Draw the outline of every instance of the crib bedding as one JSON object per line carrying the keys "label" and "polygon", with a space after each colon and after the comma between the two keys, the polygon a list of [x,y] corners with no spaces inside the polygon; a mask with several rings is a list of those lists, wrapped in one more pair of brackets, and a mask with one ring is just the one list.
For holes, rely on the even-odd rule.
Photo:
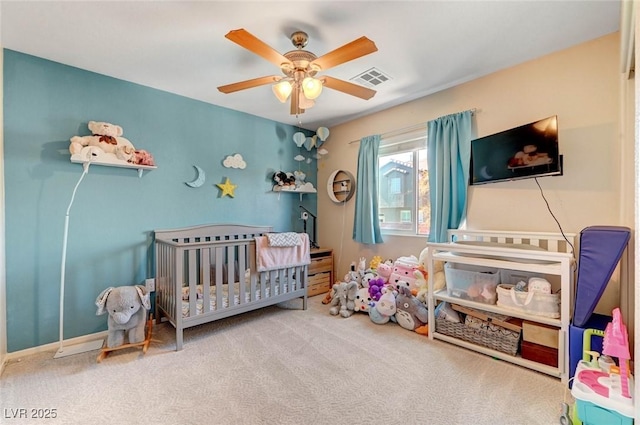
{"label": "crib bedding", "polygon": [[[188,292],[189,288],[184,286],[183,290],[182,305],[182,316],[186,318],[190,316],[190,305]],[[197,291],[196,311],[196,315],[204,313],[205,302],[202,293],[202,285],[198,285]],[[217,297],[215,291],[215,287],[212,286],[210,296],[210,311],[215,311],[217,308]],[[229,297],[227,285],[224,285],[222,308],[229,308]],[[240,305],[240,297],[238,289],[235,289],[233,297],[233,305]],[[247,303],[251,302],[251,293],[248,289],[244,294],[244,302]],[[254,299],[256,301],[261,299],[261,291],[256,288]],[[265,289],[265,297],[268,298],[271,296],[271,289],[268,285]],[[274,285],[274,296],[279,295],[280,289],[280,285]],[[298,290],[298,285],[296,281],[293,280],[292,291]],[[289,292],[289,288],[287,283],[285,283],[283,293]]]}

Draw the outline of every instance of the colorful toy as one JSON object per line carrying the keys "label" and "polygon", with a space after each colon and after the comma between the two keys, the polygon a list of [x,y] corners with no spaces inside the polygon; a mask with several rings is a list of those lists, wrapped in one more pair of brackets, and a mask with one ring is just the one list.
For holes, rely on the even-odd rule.
{"label": "colorful toy", "polygon": [[381,262],[382,264],[382,258],[379,256],[374,256],[371,260],[369,264],[369,267],[370,269],[375,271],[379,265]]}
{"label": "colorful toy", "polygon": [[382,289],[385,287],[386,283],[385,279],[381,277],[377,277],[369,281],[369,286],[368,290],[369,294],[373,301],[379,301],[382,294]]}
{"label": "colorful toy", "polygon": [[[623,322],[619,308],[614,308],[612,315],[613,319],[607,326],[604,332],[593,329],[586,329],[584,333],[583,346],[583,359],[578,363],[571,392],[576,401],[576,414],[583,425],[613,424],[628,425],[633,424],[634,409],[633,396],[633,378],[629,370],[630,353],[627,328]],[[606,361],[598,361],[598,353],[590,350],[591,335],[604,336],[602,354],[618,360],[617,364]]]}
{"label": "colorful toy", "polygon": [[426,307],[412,295],[410,289],[403,286],[398,292],[396,299],[396,312],[395,317],[398,324],[405,329],[411,330],[423,335],[428,335],[428,326],[426,325],[428,321],[428,311]]}

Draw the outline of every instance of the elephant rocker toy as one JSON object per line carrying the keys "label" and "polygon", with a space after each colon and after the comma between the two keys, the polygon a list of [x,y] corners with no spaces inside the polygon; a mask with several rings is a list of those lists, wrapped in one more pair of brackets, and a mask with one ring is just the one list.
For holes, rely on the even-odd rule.
{"label": "elephant rocker toy", "polygon": [[341,317],[347,318],[354,314],[355,310],[355,300],[358,288],[357,282],[352,281],[350,282],[342,282],[334,284],[332,289],[334,292],[333,298],[331,302],[331,306],[329,311],[331,315],[336,315],[340,314]]}
{"label": "elephant rocker toy", "polygon": [[108,326],[107,347],[110,349],[123,345],[126,334],[129,344],[141,343],[145,341],[145,327],[147,312],[150,308],[150,298],[144,286],[140,285],[130,286],[110,287],[106,289],[97,297],[96,302],[97,310],[96,315],[109,314],[108,321]]}

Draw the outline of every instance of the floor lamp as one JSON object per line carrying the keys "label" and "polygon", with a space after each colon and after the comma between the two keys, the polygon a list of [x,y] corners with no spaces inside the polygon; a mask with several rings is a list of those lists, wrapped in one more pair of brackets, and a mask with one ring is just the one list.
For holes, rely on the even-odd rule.
{"label": "floor lamp", "polygon": [[65,286],[65,276],[66,256],[70,211],[77,190],[84,177],[88,173],[90,162],[83,162],[83,172],[74,189],[72,195],[71,200],[66,211],[63,239],[63,244],[60,279],[60,316],[59,329],[59,348],[53,358],[60,358],[89,351],[101,349],[103,345],[103,340],[98,340],[86,342],[64,347],[64,308]]}

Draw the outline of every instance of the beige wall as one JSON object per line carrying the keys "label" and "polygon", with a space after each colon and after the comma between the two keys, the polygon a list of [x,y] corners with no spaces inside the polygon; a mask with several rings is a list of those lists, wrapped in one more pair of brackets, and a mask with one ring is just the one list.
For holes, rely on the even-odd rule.
{"label": "beige wall", "polygon": [[[619,37],[616,33],[458,86],[330,129],[331,135],[326,144],[329,154],[319,163],[318,186],[323,188],[329,175],[334,169],[346,169],[356,175],[358,144],[349,142],[371,134],[384,133],[421,123],[451,113],[477,107],[475,118],[478,137],[490,134],[553,115],[558,115],[560,147],[564,157],[564,176],[538,179],[553,212],[566,232],[578,233],[585,227],[598,224],[621,224],[621,217],[632,219],[633,203],[624,204],[630,211],[621,211],[621,127],[619,123],[620,98]],[[535,181],[527,180],[469,187],[468,227],[474,229],[540,231],[558,231],[558,227],[549,213]],[[426,242],[424,238],[408,237],[385,237],[385,243],[373,246],[362,245],[352,241],[352,232],[355,197],[345,205],[335,205],[321,189],[318,196],[319,245],[335,249],[337,277],[344,275],[350,262],[361,256],[391,258],[406,255],[419,255]]]}

